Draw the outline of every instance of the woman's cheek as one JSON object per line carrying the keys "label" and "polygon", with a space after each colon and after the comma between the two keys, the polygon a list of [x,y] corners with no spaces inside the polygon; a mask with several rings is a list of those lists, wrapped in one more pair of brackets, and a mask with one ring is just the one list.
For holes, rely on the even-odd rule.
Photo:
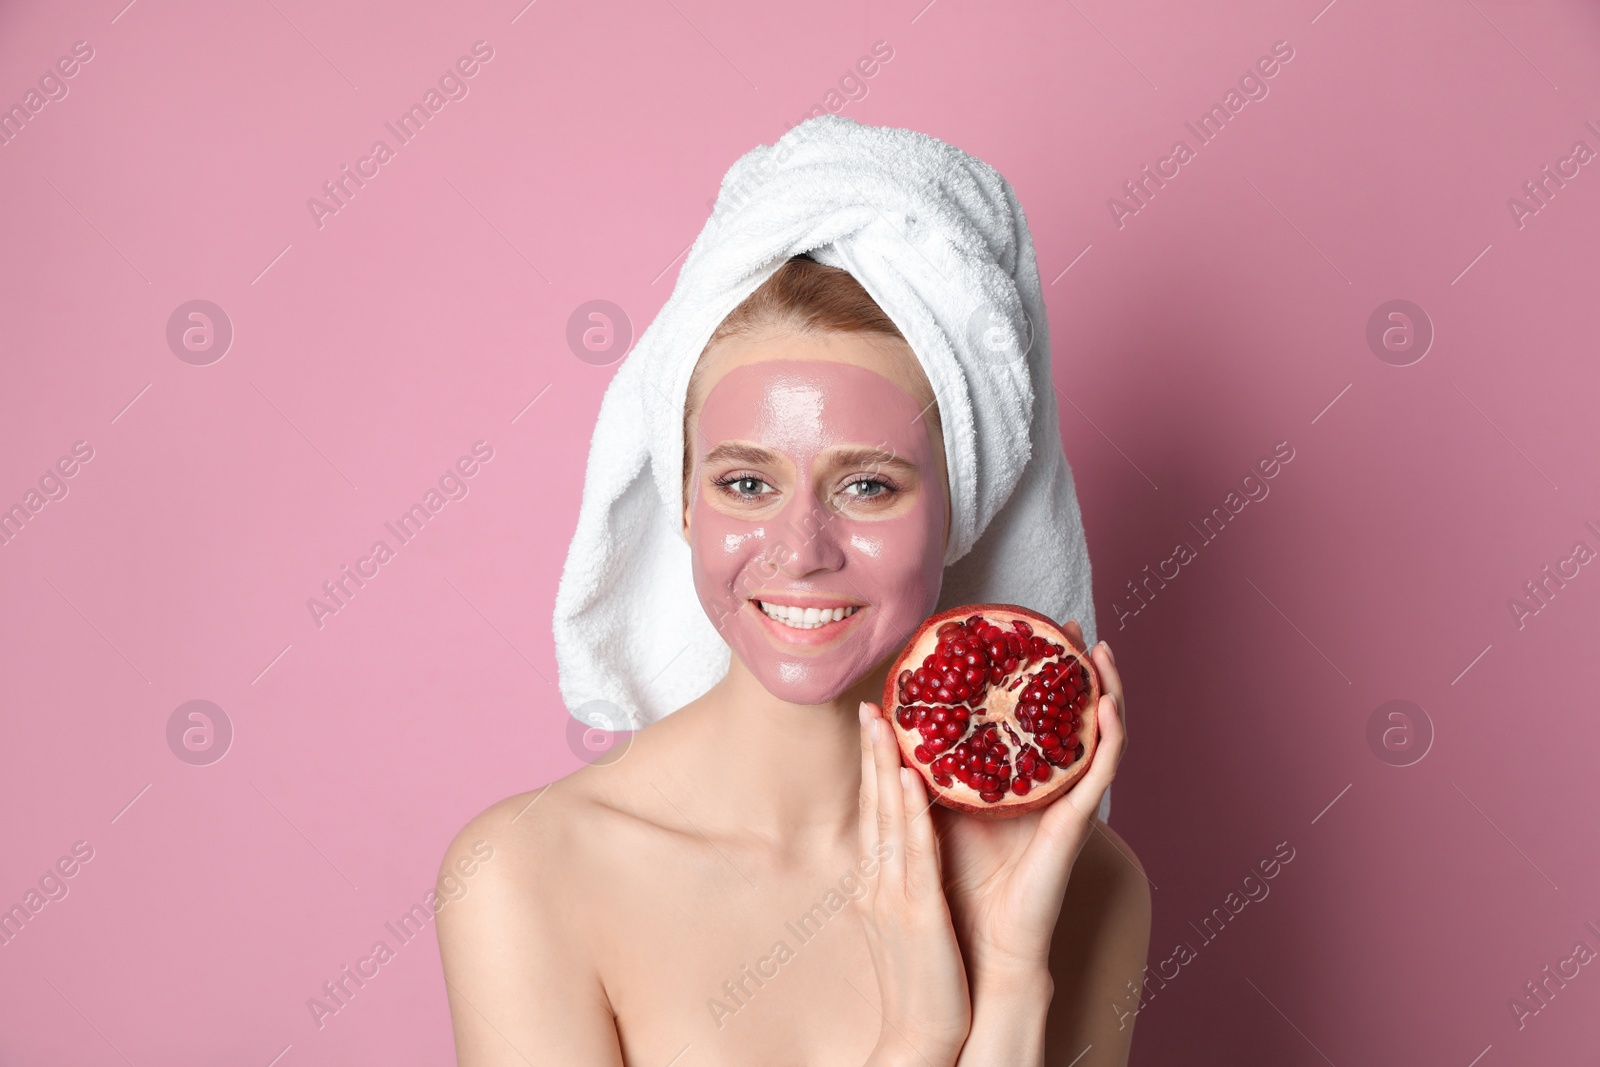
{"label": "woman's cheek", "polygon": [[911,631],[933,611],[942,585],[942,529],[934,530],[926,515],[919,510],[897,519],[865,525],[852,533],[849,542],[854,560],[854,582],[862,594],[878,606],[892,631],[903,634]]}
{"label": "woman's cheek", "polygon": [[858,533],[851,536],[850,541],[852,549],[859,555],[869,560],[877,560],[882,557],[883,545],[881,538],[865,536]]}
{"label": "woman's cheek", "polygon": [[765,538],[765,528],[729,518],[712,509],[697,506],[691,519],[691,551],[694,585],[703,607],[719,631],[727,617],[741,609],[746,598],[770,575],[762,560]]}

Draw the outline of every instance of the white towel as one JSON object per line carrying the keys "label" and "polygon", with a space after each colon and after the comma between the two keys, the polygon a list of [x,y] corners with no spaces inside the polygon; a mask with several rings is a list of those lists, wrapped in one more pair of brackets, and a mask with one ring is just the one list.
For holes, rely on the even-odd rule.
{"label": "white towel", "polygon": [[1096,641],[1089,561],[1072,475],[1060,442],[1046,314],[1031,235],[1012,187],[991,166],[932,136],[826,114],[741,157],[725,175],[711,217],[688,253],[671,296],[621,364],[603,399],[591,446],[578,522],[558,588],[553,627],[561,695],[576,717],[595,725],[594,709],[612,705],[620,728],[641,728],[700,696],[725,674],[731,654],[697,600],[688,545],[681,536],[683,418],[688,381],[700,353],[721,320],[792,256],[802,253],[850,272],[903,332],[932,384],[938,401],[950,482],[951,528],[939,607],[981,602],[1019,603],[1060,621],[1077,619],[1090,646]]}

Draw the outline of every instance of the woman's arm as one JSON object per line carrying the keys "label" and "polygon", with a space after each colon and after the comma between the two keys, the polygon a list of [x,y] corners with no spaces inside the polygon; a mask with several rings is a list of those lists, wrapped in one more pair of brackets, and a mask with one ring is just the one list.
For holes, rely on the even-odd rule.
{"label": "woman's arm", "polygon": [[621,1067],[623,1062],[610,1006],[580,936],[582,925],[563,907],[562,888],[553,872],[564,871],[558,828],[536,821],[544,806],[527,812],[528,796],[511,798],[477,816],[452,842],[441,868],[441,878],[470,853],[470,843],[484,841],[494,848],[493,859],[479,867],[465,895],[448,903],[437,913],[436,924],[454,1029],[458,1067],[522,1067],[544,1063],[598,1067]]}
{"label": "woman's arm", "polygon": [[[1103,687],[1095,710],[1101,737],[1084,776],[1065,796],[1043,810],[1010,820],[982,820],[942,815],[947,895],[956,918],[972,993],[972,1027],[957,1064],[972,1067],[1002,1063],[1024,1067],[1071,1064],[1094,1043],[1092,1036],[1079,1040],[1068,1020],[1095,1020],[1094,1003],[1125,970],[1134,979],[1142,966],[1148,927],[1148,902],[1141,872],[1135,888],[1106,897],[1104,848],[1111,843],[1108,830],[1094,815],[1126,749],[1123,685],[1104,641],[1090,652]],[[1119,1037],[1120,1055],[1103,1034],[1093,1063],[1125,1063],[1128,1034]],[[1125,910],[1120,937],[1104,929],[1106,901]],[[1136,872],[1130,861],[1116,854],[1117,860]]]}
{"label": "woman's arm", "polygon": [[1099,821],[1073,867],[1052,943],[1048,968],[992,975],[974,984],[972,1029],[961,1054],[960,1067],[999,1064],[1034,1067],[1124,1067],[1128,1060],[1138,999],[1129,984],[1137,991],[1147,955],[1151,917],[1149,885],[1134,853],[1114,831]]}

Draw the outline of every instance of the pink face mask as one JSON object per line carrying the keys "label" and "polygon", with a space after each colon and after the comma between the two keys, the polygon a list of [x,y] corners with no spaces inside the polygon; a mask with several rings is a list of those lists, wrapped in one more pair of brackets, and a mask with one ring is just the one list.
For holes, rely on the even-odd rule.
{"label": "pink face mask", "polygon": [[876,372],[849,364],[809,360],[759,362],[735,368],[718,381],[704,401],[691,447],[696,462],[690,488],[690,539],[697,596],[729,647],[771,694],[794,704],[821,704],[836,698],[904,644],[936,605],[943,574],[946,491],[921,407],[907,392]]}

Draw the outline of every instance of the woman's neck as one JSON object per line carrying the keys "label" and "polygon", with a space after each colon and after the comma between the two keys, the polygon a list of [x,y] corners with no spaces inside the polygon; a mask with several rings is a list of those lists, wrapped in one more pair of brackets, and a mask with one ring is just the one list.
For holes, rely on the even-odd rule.
{"label": "woman's neck", "polygon": [[860,776],[859,702],[880,700],[883,670],[875,670],[827,705],[788,704],[769,693],[735,656],[725,677],[679,715],[699,736],[678,780],[706,782],[705,812],[712,825],[701,824],[706,832],[757,838],[786,853],[809,854],[855,840]]}

